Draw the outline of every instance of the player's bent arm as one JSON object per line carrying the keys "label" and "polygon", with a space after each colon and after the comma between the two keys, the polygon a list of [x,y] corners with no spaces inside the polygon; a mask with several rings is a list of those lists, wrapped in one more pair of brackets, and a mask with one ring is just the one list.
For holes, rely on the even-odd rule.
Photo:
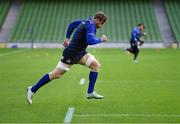
{"label": "player's bent arm", "polygon": [[132,32],[132,37],[131,35],[132,39],[135,39],[133,40],[137,42],[138,41],[139,41],[138,33],[135,31]]}
{"label": "player's bent arm", "polygon": [[67,27],[66,38],[69,39],[70,39],[71,35],[75,28],[79,27],[77,26],[83,21],[81,20],[77,20],[69,24],[68,29]]}
{"label": "player's bent arm", "polygon": [[92,25],[90,25],[87,31],[87,37],[86,35],[87,40],[86,38],[88,45],[92,45],[97,44],[102,42],[106,42],[107,40],[107,36],[106,35],[102,35],[102,37],[101,38],[97,38],[95,37],[96,31],[95,27]]}
{"label": "player's bent arm", "polygon": [[87,41],[88,45],[92,45],[97,44],[102,42],[101,38],[94,38],[96,37],[92,34],[89,34],[87,37]]}
{"label": "player's bent arm", "polygon": [[94,25],[90,24],[87,29],[86,38],[88,45],[92,45],[97,44],[102,42],[101,39],[102,38],[97,38],[95,37],[96,31],[96,29]]}
{"label": "player's bent arm", "polygon": [[106,35],[102,35],[101,38],[95,38],[95,36],[91,35],[87,37],[87,39],[88,45],[92,45],[97,44],[102,42],[106,42],[107,40],[107,36]]}

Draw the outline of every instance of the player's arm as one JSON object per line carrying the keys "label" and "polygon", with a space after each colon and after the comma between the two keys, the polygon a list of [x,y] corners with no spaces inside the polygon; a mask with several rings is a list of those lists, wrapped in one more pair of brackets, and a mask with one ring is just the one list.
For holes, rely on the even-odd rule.
{"label": "player's arm", "polygon": [[82,21],[83,20],[77,20],[69,24],[67,30],[66,35],[66,39],[64,41],[63,46],[65,47],[69,44],[69,40],[71,36],[71,35],[75,28],[77,28]]}
{"label": "player's arm", "polygon": [[75,21],[70,23],[68,26],[66,34],[66,38],[69,39],[70,39],[71,35],[75,28],[77,28],[82,21],[83,20],[77,20]]}
{"label": "player's arm", "polygon": [[87,30],[86,36],[87,40],[86,38],[88,45],[92,45],[97,44],[102,42],[106,42],[107,40],[107,36],[106,35],[102,35],[101,38],[97,38],[95,37],[96,31],[96,29],[93,24],[90,24]]}
{"label": "player's arm", "polygon": [[137,37],[135,37],[136,43],[137,45],[142,46],[142,44],[145,42],[141,40],[138,34],[137,33]]}
{"label": "player's arm", "polygon": [[139,46],[142,46],[144,43],[144,41],[140,40],[139,41]]}
{"label": "player's arm", "polygon": [[140,40],[138,32],[135,30],[132,32],[132,38],[136,43],[137,46],[138,44],[138,43]]}
{"label": "player's arm", "polygon": [[[144,37],[146,38],[147,33],[143,31],[144,32],[140,32],[140,36],[138,37]],[[140,40],[139,39],[139,44],[141,47],[144,43],[144,41],[140,38],[139,38]]]}

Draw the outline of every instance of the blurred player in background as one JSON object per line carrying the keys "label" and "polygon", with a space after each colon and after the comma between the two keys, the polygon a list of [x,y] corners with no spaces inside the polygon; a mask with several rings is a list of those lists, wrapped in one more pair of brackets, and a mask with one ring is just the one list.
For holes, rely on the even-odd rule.
{"label": "blurred player in background", "polygon": [[145,29],[145,25],[142,23],[139,24],[135,27],[131,33],[130,44],[130,48],[127,48],[126,50],[131,53],[134,54],[134,58],[133,59],[134,63],[138,63],[137,59],[139,52],[139,47],[143,45],[144,41],[141,40],[141,37],[146,35]]}
{"label": "blurred player in background", "polygon": [[[98,72],[101,65],[95,57],[86,51],[86,49],[89,45],[93,45],[108,41],[107,40],[107,36],[102,34],[101,38],[97,38],[95,37],[96,33],[96,29],[97,29],[101,28],[106,21],[107,19],[106,15],[102,12],[97,12],[94,16],[93,18],[89,18],[85,20],[77,20],[69,24],[68,29],[67,27],[66,39],[64,40],[64,44],[63,44],[65,48],[61,59],[54,70],[49,73],[45,74],[35,85],[31,86],[28,87],[27,92],[27,100],[29,104],[32,104],[32,98],[33,96],[38,90],[40,88],[49,82],[55,79],[62,77],[65,73],[65,72],[69,71],[71,66],[74,64],[80,64],[89,67],[91,70],[89,74],[89,85],[86,98],[90,99],[92,98],[96,99],[100,99],[104,97],[103,96],[96,93],[94,90],[95,83],[98,77]],[[72,32],[73,34],[74,29],[76,29],[74,33],[72,39],[71,36]]]}

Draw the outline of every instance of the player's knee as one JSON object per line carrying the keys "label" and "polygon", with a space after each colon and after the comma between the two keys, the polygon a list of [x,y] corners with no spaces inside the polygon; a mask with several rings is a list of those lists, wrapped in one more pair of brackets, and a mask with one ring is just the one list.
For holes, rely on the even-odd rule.
{"label": "player's knee", "polygon": [[95,71],[99,71],[100,67],[101,69],[101,64],[100,63],[96,63],[92,65],[91,68],[91,69]]}
{"label": "player's knee", "polygon": [[101,68],[101,64],[99,63],[97,63],[96,69],[99,70]]}
{"label": "player's knee", "polygon": [[135,52],[136,54],[139,53],[139,49],[136,49]]}
{"label": "player's knee", "polygon": [[85,63],[85,65],[91,68],[92,70],[97,71],[100,69],[101,65],[95,58],[94,56],[88,53],[88,55],[87,53],[88,57]]}

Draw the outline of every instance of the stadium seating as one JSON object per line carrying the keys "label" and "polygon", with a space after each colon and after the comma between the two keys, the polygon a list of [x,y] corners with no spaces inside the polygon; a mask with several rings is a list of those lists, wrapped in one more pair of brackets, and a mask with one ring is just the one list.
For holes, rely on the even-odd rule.
{"label": "stadium seating", "polygon": [[178,0],[166,0],[165,3],[166,10],[169,18],[169,21],[173,30],[174,33],[177,40],[178,41],[180,41],[180,34],[179,36],[180,32],[180,25],[179,20],[180,22],[180,16],[179,12],[180,12],[179,10],[180,6],[180,1]]}
{"label": "stadium seating", "polygon": [[146,27],[147,34],[147,42],[158,42],[162,41],[156,20],[152,5],[150,0],[120,0],[122,1],[116,0],[93,0],[89,1],[85,0],[34,0],[28,1],[30,0],[24,0],[22,6],[21,12],[17,22],[11,36],[11,42],[28,42],[33,38],[37,42],[62,42],[65,37],[66,29],[68,24],[72,21],[76,19],[84,19],[88,17],[93,15],[97,11],[103,10],[108,16],[108,20],[104,27],[97,33],[97,37],[98,36],[103,33],[108,34],[110,42],[128,42],[130,36],[130,32],[137,23],[141,22],[145,23]]}
{"label": "stadium seating", "polygon": [[11,0],[0,0],[0,29],[2,25],[6,16],[11,3]]}

